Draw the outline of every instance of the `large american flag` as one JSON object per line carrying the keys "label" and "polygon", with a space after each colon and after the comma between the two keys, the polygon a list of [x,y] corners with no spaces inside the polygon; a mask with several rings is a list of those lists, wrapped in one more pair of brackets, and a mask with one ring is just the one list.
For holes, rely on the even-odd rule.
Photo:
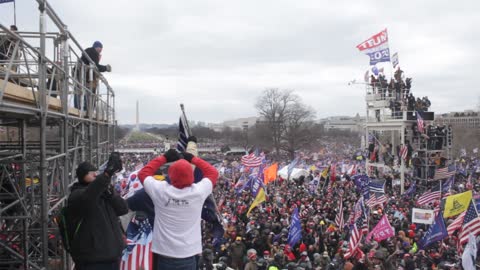
{"label": "large american flag", "polygon": [[435,170],[434,180],[439,180],[451,177],[455,175],[455,167],[454,165],[450,165],[452,166],[441,168],[439,168]]}
{"label": "large american flag", "polygon": [[456,230],[461,229],[464,219],[466,212],[463,212],[455,219],[453,223],[452,223],[447,227],[447,231],[449,236],[453,235],[453,234]]}
{"label": "large american flag", "polygon": [[249,167],[259,167],[263,162],[265,157],[263,152],[258,155],[258,156],[253,152],[248,155],[246,155],[241,158],[241,162],[244,166]]}
{"label": "large american flag", "polygon": [[477,236],[480,232],[480,218],[475,208],[475,204],[471,201],[468,209],[466,212],[463,222],[462,227],[462,231],[461,231],[459,236],[460,240],[460,244],[462,245],[468,242],[469,234],[471,233],[475,236]]}
{"label": "large american flag", "polygon": [[417,128],[420,133],[425,133],[425,126],[424,121],[419,112],[417,110],[416,114],[417,118]]}
{"label": "large american flag", "polygon": [[440,184],[437,184],[430,190],[426,192],[418,198],[417,203],[420,205],[424,205],[432,202],[441,198],[441,189]]}

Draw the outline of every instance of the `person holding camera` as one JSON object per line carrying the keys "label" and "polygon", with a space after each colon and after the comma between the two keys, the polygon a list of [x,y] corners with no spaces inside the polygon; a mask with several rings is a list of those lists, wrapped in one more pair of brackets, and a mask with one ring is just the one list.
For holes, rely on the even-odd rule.
{"label": "person holding camera", "polygon": [[120,259],[124,246],[123,235],[120,223],[118,217],[129,212],[126,202],[116,193],[111,184],[111,177],[122,169],[122,163],[119,153],[113,152],[110,156],[105,170],[101,173],[97,175],[97,168],[87,161],[82,163],[77,167],[76,172],[78,182],[73,185],[67,203],[67,210],[69,222],[73,231],[70,246],[70,253],[75,263],[75,270],[92,270],[96,269],[109,270],[118,270],[120,266]]}
{"label": "person holding camera", "polygon": [[[196,255],[202,253],[201,214],[204,201],[211,193],[218,177],[218,171],[210,164],[202,159],[187,152],[180,154],[175,149],[171,149],[163,155],[152,160],[138,173],[138,177],[144,186],[146,192],[152,200],[155,208],[155,215],[152,250],[157,255],[157,262],[154,269],[167,270],[171,269],[186,270],[197,270],[197,264]],[[158,181],[152,176],[163,164],[173,162],[168,171],[169,182],[165,181]],[[194,184],[194,172],[192,164],[201,170],[204,178],[200,181]],[[196,141],[196,137],[190,137],[189,141]]]}

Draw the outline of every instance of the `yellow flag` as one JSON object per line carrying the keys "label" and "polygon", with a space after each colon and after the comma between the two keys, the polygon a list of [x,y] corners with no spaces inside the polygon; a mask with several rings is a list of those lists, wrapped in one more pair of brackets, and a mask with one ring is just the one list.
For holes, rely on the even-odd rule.
{"label": "yellow flag", "polygon": [[458,215],[467,210],[470,202],[472,199],[472,192],[471,190],[466,192],[449,196],[446,198],[444,211],[444,215],[443,215],[445,218]]}
{"label": "yellow flag", "polygon": [[317,169],[315,165],[313,165],[308,169],[313,172],[317,170],[315,169]]}
{"label": "yellow flag", "polygon": [[275,181],[275,180],[277,176],[278,167],[278,163],[275,163],[273,164],[264,170],[264,184],[268,184],[270,182]]}
{"label": "yellow flag", "polygon": [[260,188],[260,189],[256,197],[252,203],[247,213],[247,217],[250,214],[251,210],[252,210],[258,205],[266,200],[265,193],[263,188]]}
{"label": "yellow flag", "polygon": [[322,177],[325,179],[327,178],[329,172],[330,166],[326,168],[322,171],[321,176]]}

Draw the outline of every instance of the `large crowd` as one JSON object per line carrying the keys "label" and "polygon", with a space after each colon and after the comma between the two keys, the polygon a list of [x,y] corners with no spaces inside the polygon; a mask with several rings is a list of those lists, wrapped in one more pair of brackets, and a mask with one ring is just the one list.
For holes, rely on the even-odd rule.
{"label": "large crowd", "polygon": [[[431,225],[412,223],[412,211],[414,207],[433,210],[441,213],[440,207],[441,199],[433,200],[427,204],[419,205],[418,198],[431,187],[415,183],[408,174],[404,185],[408,195],[400,194],[399,176],[395,171],[370,176],[370,181],[383,182],[383,201],[370,206],[365,203],[361,186],[357,181],[358,176],[366,174],[364,159],[368,154],[356,153],[355,148],[348,144],[334,143],[325,143],[318,152],[299,152],[299,161],[294,168],[306,172],[298,177],[279,177],[265,185],[266,200],[246,215],[255,198],[244,180],[257,172],[242,165],[240,158],[225,160],[223,154],[210,155],[209,157],[221,161],[215,165],[220,173],[220,177],[213,192],[224,231],[220,238],[215,233],[212,223],[202,222],[203,253],[199,257],[199,269],[406,269],[461,269],[461,259],[464,245],[458,245],[460,230],[456,230],[443,239],[424,246],[420,243]],[[480,195],[480,161],[478,157],[464,157],[455,160],[456,172],[453,183],[446,192],[454,194],[472,190],[474,200]],[[364,206],[365,232],[355,251],[349,250],[349,243],[355,222],[358,218],[356,211],[360,200]],[[125,154],[126,169],[119,181],[129,182],[127,175],[152,158],[151,154]],[[394,236],[378,241],[367,239],[366,233],[372,231],[382,218],[386,218],[394,230]],[[301,224],[301,239],[289,246],[289,232],[296,208]],[[276,161],[281,169],[291,163],[287,158],[265,155],[265,167]],[[454,222],[457,216],[444,219],[447,226]],[[340,215],[345,220],[339,227],[337,220]]]}

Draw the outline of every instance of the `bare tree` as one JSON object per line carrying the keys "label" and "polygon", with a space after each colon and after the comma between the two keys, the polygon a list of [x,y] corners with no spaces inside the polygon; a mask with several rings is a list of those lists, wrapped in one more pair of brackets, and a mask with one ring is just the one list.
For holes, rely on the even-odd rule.
{"label": "bare tree", "polygon": [[265,90],[257,100],[255,106],[264,122],[269,128],[273,145],[278,155],[280,153],[282,137],[288,112],[292,104],[295,104],[299,99],[298,95],[293,94],[291,90],[280,90],[276,88],[271,88]]}
{"label": "bare tree", "polygon": [[298,99],[296,102],[289,105],[286,111],[284,127],[282,139],[282,148],[288,152],[291,158],[293,160],[295,151],[305,146],[314,139],[311,135],[312,134],[311,130],[314,124],[313,121],[315,117],[315,113],[314,109],[304,104]]}

